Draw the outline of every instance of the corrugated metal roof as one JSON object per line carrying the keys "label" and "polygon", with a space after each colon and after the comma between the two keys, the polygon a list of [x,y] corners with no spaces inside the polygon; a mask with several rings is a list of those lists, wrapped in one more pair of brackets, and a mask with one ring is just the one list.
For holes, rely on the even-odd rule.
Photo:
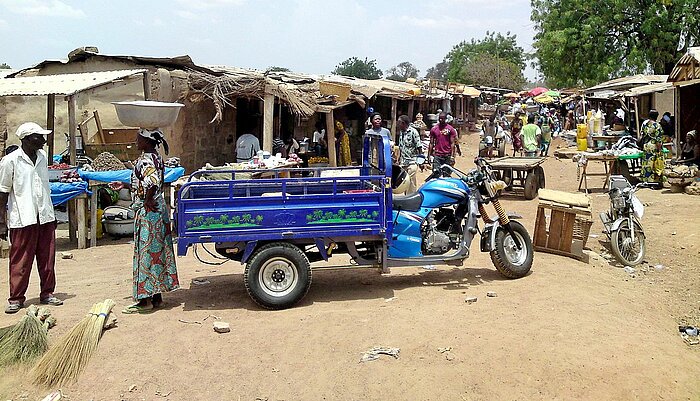
{"label": "corrugated metal roof", "polygon": [[673,84],[669,82],[661,82],[663,83],[658,83],[640,86],[632,88],[624,92],[624,96],[629,96],[634,97],[646,94],[657,92],[662,92],[672,88]]}
{"label": "corrugated metal roof", "polygon": [[647,75],[640,74],[636,75],[619,78],[604,82],[586,89],[586,95],[590,92],[597,92],[603,90],[625,90],[634,87],[653,83],[664,82],[666,81],[668,76],[664,75]]}
{"label": "corrugated metal roof", "polygon": [[147,70],[142,69],[134,69],[130,70],[122,70],[98,72],[81,73],[37,76],[32,77],[10,78],[0,79],[0,96],[43,96],[51,94],[69,96],[85,90],[100,86],[115,81],[123,79],[136,74],[141,74]]}

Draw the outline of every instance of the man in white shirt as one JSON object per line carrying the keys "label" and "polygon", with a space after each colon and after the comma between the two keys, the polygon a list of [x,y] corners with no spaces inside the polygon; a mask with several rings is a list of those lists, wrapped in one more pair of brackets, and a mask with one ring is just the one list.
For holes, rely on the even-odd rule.
{"label": "man in white shirt", "polygon": [[[18,127],[16,134],[21,141],[21,147],[3,158],[0,164],[0,238],[7,239],[9,225],[11,242],[9,268],[9,283],[10,295],[5,313],[16,313],[23,307],[31,273],[32,265],[36,257],[41,286],[40,303],[60,306],[63,302],[54,296],[55,282],[55,236],[56,222],[50,196],[47,157],[43,149],[50,131],[42,128],[37,123],[27,122]],[[9,199],[9,220],[7,217]]]}

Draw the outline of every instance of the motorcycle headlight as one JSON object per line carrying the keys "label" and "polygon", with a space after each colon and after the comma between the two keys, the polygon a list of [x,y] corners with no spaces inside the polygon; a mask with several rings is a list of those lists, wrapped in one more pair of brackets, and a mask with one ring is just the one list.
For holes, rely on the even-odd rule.
{"label": "motorcycle headlight", "polygon": [[623,197],[621,196],[617,196],[619,197],[612,198],[612,205],[614,209],[621,209],[625,207],[625,201]]}

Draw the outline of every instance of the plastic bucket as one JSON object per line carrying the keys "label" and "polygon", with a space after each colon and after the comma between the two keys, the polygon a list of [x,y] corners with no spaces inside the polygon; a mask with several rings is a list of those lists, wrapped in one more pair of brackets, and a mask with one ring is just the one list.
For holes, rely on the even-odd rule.
{"label": "plastic bucket", "polygon": [[588,134],[588,126],[585,124],[577,124],[577,139],[586,139]]}
{"label": "plastic bucket", "polygon": [[588,142],[586,138],[580,139],[581,138],[577,139],[577,150],[582,151],[586,151],[587,149],[587,142]]}

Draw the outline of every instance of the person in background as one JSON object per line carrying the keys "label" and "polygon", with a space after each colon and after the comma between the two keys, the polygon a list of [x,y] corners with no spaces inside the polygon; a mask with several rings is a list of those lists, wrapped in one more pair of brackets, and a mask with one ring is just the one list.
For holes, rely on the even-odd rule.
{"label": "person in background", "polygon": [[399,129],[398,138],[400,154],[399,157],[399,165],[404,168],[409,176],[409,186],[405,193],[408,194],[415,192],[417,188],[416,176],[418,168],[416,157],[422,153],[422,145],[419,132],[411,126],[410,120],[407,115],[402,115],[398,117],[397,125]]}
{"label": "person in background", "polygon": [[552,117],[546,114],[541,116],[539,120],[539,126],[541,131],[540,144],[540,156],[548,157],[548,151],[552,138],[553,127],[554,123]]}
{"label": "person in background", "polygon": [[521,117],[522,111],[516,110],[513,120],[511,124],[511,130],[513,149],[513,157],[518,153],[522,152],[522,147],[523,145],[521,131],[523,127],[522,121]]}
{"label": "person in background", "polygon": [[698,142],[696,130],[692,130],[687,133],[685,138],[685,142],[681,150],[681,158],[676,162],[678,163],[690,165],[693,164],[700,166],[700,143]]}
{"label": "person in background", "polygon": [[312,145],[314,149],[316,156],[325,156],[327,148],[326,136],[326,132],[323,128],[323,124],[321,121],[317,121],[315,125],[316,130],[314,131],[312,139]]}
{"label": "person in background", "polygon": [[286,135],[283,141],[284,141],[284,146],[287,158],[290,154],[298,154],[300,147],[300,146],[297,140],[291,134],[287,134],[289,135]]}
{"label": "person in background", "polygon": [[564,131],[573,130],[577,129],[576,128],[576,124],[575,120],[574,111],[572,110],[568,110],[567,113],[564,126]]}
{"label": "person in background", "polygon": [[663,137],[664,143],[671,142],[674,137],[675,133],[675,128],[671,116],[670,112],[665,112],[659,122],[662,128],[664,133],[664,139]]}
{"label": "person in background", "polygon": [[147,312],[149,300],[154,310],[162,305],[162,293],[172,291],[180,287],[174,253],[171,226],[163,193],[164,174],[165,166],[156,148],[162,145],[167,156],[168,146],[162,131],[143,129],[138,132],[136,140],[138,149],[143,152],[135,164],[131,177],[132,207],[135,211],[134,228],[133,283],[133,297],[136,303],[124,309],[121,313],[130,314]]}
{"label": "person in background", "polygon": [[375,133],[379,134],[382,133],[386,135],[391,139],[391,132],[386,128],[382,127],[382,116],[378,113],[375,112],[370,116],[371,128],[364,133]]}
{"label": "person in background", "polygon": [[257,153],[260,149],[260,143],[257,137],[251,134],[244,134],[239,137],[236,142],[236,158],[238,163],[246,162],[253,159],[253,158]]}
{"label": "person in background", "polygon": [[336,133],[335,131],[336,139],[336,153],[338,162],[336,166],[349,166],[352,164],[351,157],[351,153],[349,141],[349,136],[344,126],[340,121],[336,121],[335,125]]}
{"label": "person in background", "polygon": [[445,164],[453,165],[456,150],[457,134],[456,130],[446,122],[446,113],[441,112],[438,117],[438,123],[430,131],[430,140],[428,152],[428,156],[433,158],[433,169],[432,174],[425,180],[427,181],[431,179],[440,177],[442,175],[441,166]]}
{"label": "person in background", "polygon": [[[6,240],[8,236],[8,225],[10,230],[9,235],[11,244],[9,258],[9,296],[5,313],[16,313],[23,307],[33,265],[35,258],[40,280],[40,303],[57,306],[64,303],[54,295],[56,282],[55,275],[55,239],[56,221],[50,195],[47,155],[43,148],[51,131],[44,129],[34,122],[25,122],[15,131],[22,145],[4,157],[0,163],[0,238]],[[7,216],[9,200],[9,221]]]}
{"label": "person in background", "polygon": [[524,153],[525,157],[534,157],[538,154],[539,150],[539,142],[542,134],[540,128],[535,123],[535,117],[534,113],[527,116],[527,123],[522,129],[522,138]]}
{"label": "person in background", "polygon": [[416,117],[416,119],[412,125],[419,133],[420,134],[428,128],[425,122],[424,122],[422,113],[417,113],[415,119]]}
{"label": "person in background", "polygon": [[643,122],[641,126],[643,149],[644,153],[641,170],[641,181],[663,183],[663,170],[665,166],[664,157],[662,149],[663,141],[663,130],[661,126],[656,120],[659,116],[658,111],[651,109],[649,112],[649,118]]}

